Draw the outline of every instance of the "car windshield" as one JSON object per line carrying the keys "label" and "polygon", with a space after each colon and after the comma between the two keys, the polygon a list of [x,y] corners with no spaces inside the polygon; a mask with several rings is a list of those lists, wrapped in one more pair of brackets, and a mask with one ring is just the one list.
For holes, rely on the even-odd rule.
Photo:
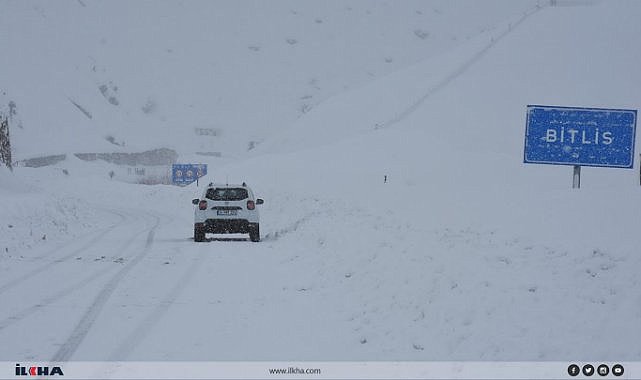
{"label": "car windshield", "polygon": [[207,190],[206,198],[216,201],[236,201],[243,200],[248,198],[248,193],[246,189],[242,188],[213,188]]}

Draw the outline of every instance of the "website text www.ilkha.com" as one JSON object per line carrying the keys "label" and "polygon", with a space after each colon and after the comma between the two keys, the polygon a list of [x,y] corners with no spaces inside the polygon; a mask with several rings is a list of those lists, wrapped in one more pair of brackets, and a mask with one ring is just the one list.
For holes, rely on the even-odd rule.
{"label": "website text www.ilkha.com", "polygon": [[321,375],[321,369],[317,368],[307,368],[289,367],[287,368],[270,368],[268,371],[270,375]]}

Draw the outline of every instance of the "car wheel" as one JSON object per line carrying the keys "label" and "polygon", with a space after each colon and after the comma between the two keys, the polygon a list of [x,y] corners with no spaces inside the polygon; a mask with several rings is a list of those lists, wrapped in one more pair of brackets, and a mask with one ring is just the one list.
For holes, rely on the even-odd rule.
{"label": "car wheel", "polygon": [[259,224],[252,224],[250,227],[249,231],[250,239],[253,242],[259,242],[260,240]]}
{"label": "car wheel", "polygon": [[205,239],[205,233],[203,229],[195,227],[194,230],[194,241],[197,242],[203,242]]}

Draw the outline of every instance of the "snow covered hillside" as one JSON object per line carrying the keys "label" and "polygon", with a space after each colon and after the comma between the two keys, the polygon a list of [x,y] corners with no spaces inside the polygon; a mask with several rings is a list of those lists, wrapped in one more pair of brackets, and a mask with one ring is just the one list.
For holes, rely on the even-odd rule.
{"label": "snow covered hillside", "polygon": [[264,140],[332,96],[437,54],[480,34],[488,37],[500,21],[533,5],[535,1],[492,0],[477,6],[441,0],[428,2],[413,0],[397,4],[393,2],[360,0],[344,1],[175,1],[133,2],[125,5],[102,1],[4,1],[0,15],[0,46],[7,52],[1,57],[0,93],[15,105],[21,128],[14,128],[16,160],[48,154],[143,150],[166,147],[185,153],[216,152],[233,156]]}
{"label": "snow covered hillside", "polygon": [[[209,174],[199,187],[145,186],[124,183],[106,176],[112,165],[99,161],[87,163],[72,155],[52,166],[0,171],[0,303],[0,341],[0,360],[459,360],[634,361],[641,357],[641,286],[638,221],[641,210],[638,161],[634,170],[583,168],[581,189],[571,189],[572,167],[522,164],[526,104],[640,109],[641,72],[635,67],[641,60],[641,2],[558,1],[555,7],[533,2],[394,2],[372,1],[289,2],[135,2],[124,14],[122,3],[80,1],[74,2],[3,2],[1,45],[12,51],[7,64],[21,76],[1,71],[0,85],[19,106],[21,127],[14,127],[18,158],[60,153],[130,151],[167,147],[178,150],[181,160],[209,163]],[[193,209],[190,202],[208,181],[248,182],[265,202],[261,209],[261,243],[250,243],[245,236],[214,237],[201,244],[193,242]],[[46,59],[38,61],[44,35],[64,43],[65,50],[48,49]],[[203,142],[193,128],[221,130],[219,141]],[[197,155],[202,149],[224,152],[219,158]],[[156,108],[149,114],[140,109],[149,97]],[[39,32],[21,34],[26,23]],[[47,124],[59,111],[61,123]],[[70,99],[92,115],[89,119]]]}

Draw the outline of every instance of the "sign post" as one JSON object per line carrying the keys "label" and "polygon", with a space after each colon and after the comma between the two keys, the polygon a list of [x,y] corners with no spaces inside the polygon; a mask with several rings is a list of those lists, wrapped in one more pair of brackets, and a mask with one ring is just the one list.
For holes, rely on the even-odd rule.
{"label": "sign post", "polygon": [[573,174],[573,188],[580,188],[581,166],[609,167],[614,168],[633,168],[634,160],[634,148],[636,128],[637,110],[588,108],[528,105],[525,140],[524,163],[563,165],[570,165],[574,167]]}
{"label": "sign post", "polygon": [[207,174],[207,164],[172,164],[172,183],[177,185],[184,186],[193,183],[194,181],[198,181],[199,178]]}
{"label": "sign post", "polygon": [[573,188],[580,188],[580,180],[581,170],[581,166],[575,165],[573,168]]}

